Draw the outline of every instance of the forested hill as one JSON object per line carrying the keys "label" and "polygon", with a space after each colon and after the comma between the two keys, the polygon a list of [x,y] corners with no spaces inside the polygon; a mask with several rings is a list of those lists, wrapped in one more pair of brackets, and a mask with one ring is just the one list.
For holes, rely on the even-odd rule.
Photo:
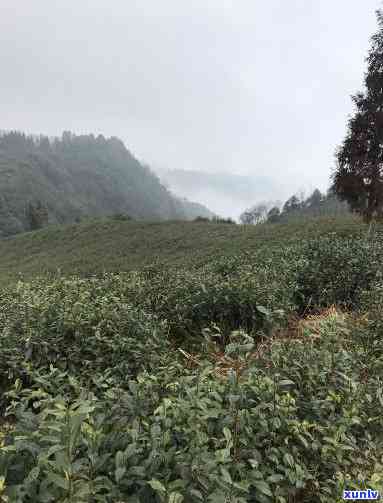
{"label": "forested hill", "polygon": [[62,138],[51,139],[41,136],[35,137],[16,132],[0,134],[0,236],[6,236],[27,230],[41,227],[49,223],[68,223],[80,220],[85,217],[97,217],[123,213],[135,219],[192,219],[199,215],[209,217],[214,216],[206,207],[176,197],[164,187],[148,167],[142,165],[127,149],[121,140],[114,137],[107,139],[102,136],[85,135],[77,136],[67,132],[63,133]]}

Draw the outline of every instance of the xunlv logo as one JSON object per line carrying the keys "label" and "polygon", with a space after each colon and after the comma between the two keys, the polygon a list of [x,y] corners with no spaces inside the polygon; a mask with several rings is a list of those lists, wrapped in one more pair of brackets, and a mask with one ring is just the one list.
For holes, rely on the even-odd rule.
{"label": "xunlv logo", "polygon": [[346,500],[364,500],[362,499],[369,500],[378,500],[380,496],[379,491],[375,490],[368,489],[366,490],[344,490],[343,495],[343,499]]}

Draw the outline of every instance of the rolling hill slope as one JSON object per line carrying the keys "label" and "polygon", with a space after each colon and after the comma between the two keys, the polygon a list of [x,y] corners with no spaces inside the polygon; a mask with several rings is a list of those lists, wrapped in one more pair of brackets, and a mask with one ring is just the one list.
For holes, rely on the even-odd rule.
{"label": "rolling hill slope", "polygon": [[87,275],[96,274],[106,271],[125,271],[139,268],[157,262],[179,266],[186,266],[191,263],[196,264],[203,264],[220,257],[233,255],[252,250],[261,246],[281,246],[304,237],[335,233],[345,235],[367,232],[367,227],[356,218],[346,217],[334,219],[314,219],[286,224],[266,224],[255,226],[189,222],[149,222],[123,221],[110,218],[86,221],[77,224],[49,226],[43,229],[0,240],[0,284],[16,281],[19,273],[28,277],[40,274],[52,273],[60,269],[62,273],[68,275],[74,274]]}

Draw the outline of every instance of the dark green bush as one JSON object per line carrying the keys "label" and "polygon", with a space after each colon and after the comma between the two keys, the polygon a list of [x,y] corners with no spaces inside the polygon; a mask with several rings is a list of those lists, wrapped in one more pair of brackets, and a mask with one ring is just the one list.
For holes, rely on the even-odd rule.
{"label": "dark green bush", "polygon": [[350,239],[340,238],[334,235],[333,237],[323,237],[303,243],[298,249],[297,288],[296,300],[301,309],[324,307],[334,305],[341,305],[347,308],[353,308],[358,307],[359,299],[361,292],[368,289],[372,286],[383,269],[383,249],[381,240],[360,238]]}
{"label": "dark green bush", "polygon": [[113,214],[111,218],[114,220],[121,221],[125,221],[132,220],[132,217],[126,214],[120,213],[115,213],[117,214]]}
{"label": "dark green bush", "polygon": [[[187,369],[173,355],[173,363],[152,373],[141,373],[122,390],[113,378],[94,375],[94,389],[92,393],[67,373],[54,369],[36,374],[32,388],[23,390],[18,382],[9,395],[13,402],[9,410],[16,419],[15,426],[3,434],[3,447],[0,453],[0,473],[4,478],[3,495],[14,503],[34,501],[58,502],[125,501],[140,503],[170,503],[233,502],[286,503],[290,501],[331,503],[339,501],[344,488],[370,487],[382,490],[383,415],[377,413],[376,401],[382,392],[380,373],[363,378],[363,345],[355,344],[345,319],[335,314],[322,321],[315,335],[307,328],[302,341],[276,341],[262,357],[249,365],[249,354],[254,348],[254,339],[241,332],[234,333],[226,350],[226,358],[235,358],[240,366],[220,378],[211,364],[201,359],[198,368]],[[34,413],[30,407],[31,400],[39,402]],[[242,364],[246,365],[247,371],[238,371]]]}
{"label": "dark green bush", "polygon": [[285,272],[278,271],[266,264],[260,267],[250,263],[240,263],[237,268],[231,261],[224,263],[192,272],[174,269],[166,270],[156,275],[150,274],[150,284],[141,293],[143,303],[161,319],[168,323],[170,335],[185,344],[193,344],[199,337],[203,329],[214,324],[226,335],[232,330],[243,328],[252,333],[258,332],[260,336],[270,330],[270,317],[275,323],[283,321],[285,313],[294,307],[291,300],[293,296],[293,287],[288,280],[286,267]]}
{"label": "dark green bush", "polygon": [[3,293],[0,303],[0,365],[3,381],[12,380],[22,375],[22,370],[28,362],[38,368],[48,368],[52,364],[63,370],[67,369],[74,375],[81,375],[85,380],[96,371],[100,372],[110,369],[122,379],[134,375],[143,368],[151,369],[156,361],[159,351],[164,352],[169,344],[161,323],[154,319],[148,314],[129,304],[122,291],[122,284],[117,277],[105,276],[103,280],[58,279],[48,284],[42,280],[37,280],[31,283],[19,283],[15,288]]}

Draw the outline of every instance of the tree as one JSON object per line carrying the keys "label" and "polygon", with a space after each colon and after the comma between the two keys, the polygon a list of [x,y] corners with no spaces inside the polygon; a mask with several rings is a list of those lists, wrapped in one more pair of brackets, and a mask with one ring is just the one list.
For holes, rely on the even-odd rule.
{"label": "tree", "polygon": [[312,216],[319,215],[323,214],[325,210],[325,195],[321,193],[319,189],[315,189],[312,193],[303,203],[304,212],[308,215]]}
{"label": "tree", "polygon": [[241,214],[239,218],[241,223],[244,224],[250,224],[254,223],[252,213],[249,211],[247,210]]}
{"label": "tree", "polygon": [[324,197],[320,191],[319,189],[315,189],[310,196],[306,199],[305,204],[305,206],[309,208],[316,209],[320,207],[324,199]]}
{"label": "tree", "polygon": [[349,203],[351,210],[362,215],[367,222],[383,218],[383,11],[377,10],[378,30],[371,40],[371,47],[367,59],[367,72],[365,76],[365,91],[351,97],[357,109],[349,121],[347,134],[342,144],[336,152],[337,167],[332,176],[334,190],[340,199]]}
{"label": "tree", "polygon": [[301,208],[301,204],[300,199],[296,196],[298,195],[294,195],[288,199],[285,203],[283,207],[283,212],[285,213],[289,213],[293,211],[299,210]]}
{"label": "tree", "polygon": [[239,218],[242,224],[257,224],[261,223],[266,220],[267,210],[267,205],[263,203],[260,203],[256,205],[242,213]]}
{"label": "tree", "polygon": [[39,229],[47,225],[49,220],[47,207],[40,202],[42,201],[38,201],[35,205],[30,202],[27,207],[26,214],[30,230],[34,230]]}
{"label": "tree", "polygon": [[49,152],[50,150],[50,143],[49,138],[42,135],[41,134],[39,138],[38,145],[39,149],[45,152]]}
{"label": "tree", "polygon": [[70,144],[73,139],[74,139],[74,135],[69,131],[64,131],[62,134],[62,142],[65,144]]}
{"label": "tree", "polygon": [[267,221],[271,223],[276,223],[280,221],[281,215],[280,209],[276,206],[274,206],[268,211],[267,216]]}

